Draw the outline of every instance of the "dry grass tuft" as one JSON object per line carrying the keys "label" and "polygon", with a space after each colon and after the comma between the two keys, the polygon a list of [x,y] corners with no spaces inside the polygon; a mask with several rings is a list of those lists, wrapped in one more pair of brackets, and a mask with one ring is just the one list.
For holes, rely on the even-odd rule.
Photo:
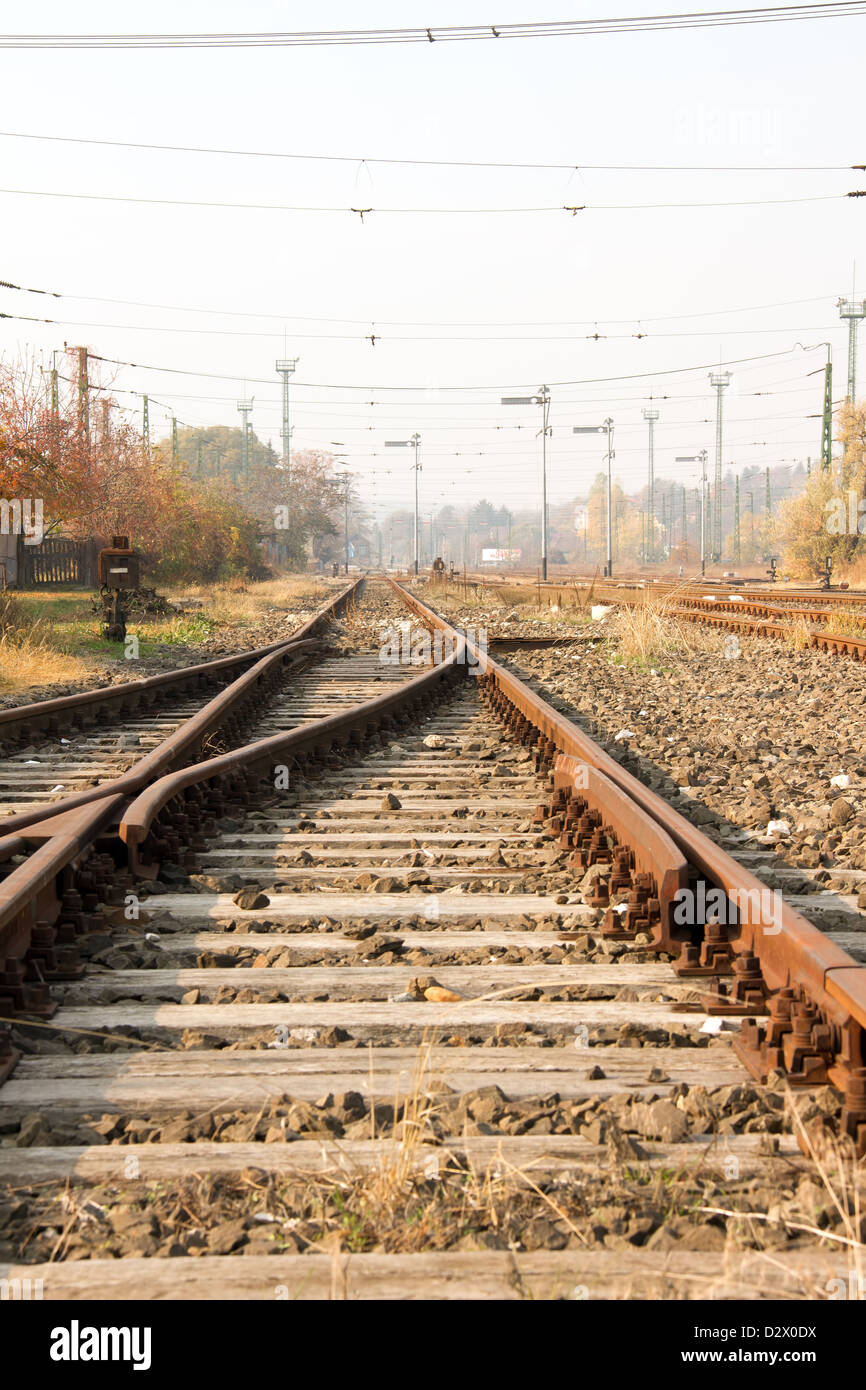
{"label": "dry grass tuft", "polygon": [[811,647],[812,627],[811,623],[801,616],[794,620],[787,629],[786,639],[795,651],[802,651]]}
{"label": "dry grass tuft", "polygon": [[301,608],[314,609],[324,601],[331,589],[316,576],[299,575],[258,582],[235,578],[216,584],[182,586],[170,591],[169,598],[194,597],[202,599],[205,613],[217,622],[231,624],[254,622],[274,609],[290,611]]}
{"label": "dry grass tuft", "polygon": [[866,637],[866,612],[850,610],[835,610],[825,626],[828,634],[849,636],[861,638]]}
{"label": "dry grass tuft", "polygon": [[720,654],[724,651],[725,635],[723,631],[685,618],[677,610],[677,596],[675,591],[662,595],[649,591],[639,591],[635,602],[618,607],[605,621],[607,632],[618,655],[627,660],[647,664],[669,657]]}
{"label": "dry grass tuft", "polygon": [[57,683],[81,680],[88,675],[88,668],[84,663],[56,643],[49,628],[42,621],[29,619],[11,596],[0,599],[0,692],[22,692],[28,689]]}

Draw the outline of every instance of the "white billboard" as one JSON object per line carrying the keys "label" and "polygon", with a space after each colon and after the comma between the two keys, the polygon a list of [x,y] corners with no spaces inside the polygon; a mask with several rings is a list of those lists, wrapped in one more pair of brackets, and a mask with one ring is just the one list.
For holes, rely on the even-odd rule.
{"label": "white billboard", "polygon": [[521,558],[522,551],[518,549],[483,548],[481,554],[482,563],[505,563],[517,561]]}

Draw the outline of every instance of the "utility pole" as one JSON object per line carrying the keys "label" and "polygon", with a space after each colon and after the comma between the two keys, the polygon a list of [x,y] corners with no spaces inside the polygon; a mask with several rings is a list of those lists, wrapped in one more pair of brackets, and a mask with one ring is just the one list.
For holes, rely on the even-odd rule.
{"label": "utility pole", "polygon": [[681,498],[682,506],[681,529],[681,542],[683,549],[683,558],[687,558],[688,545],[687,540],[687,525],[686,502],[686,490],[683,484]]}
{"label": "utility pole", "polygon": [[771,512],[772,500],[770,474],[770,469],[768,465],[766,468],[766,482],[765,505],[766,518],[769,520]]}
{"label": "utility pole", "polygon": [[90,456],[89,400],[88,362],[88,351],[86,347],[79,347],[77,351],[78,357],[78,418],[79,430],[84,444],[85,456],[89,462]]}
{"label": "utility pole", "polygon": [[52,361],[52,368],[50,374],[50,409],[56,423],[59,423],[59,382],[58,373],[56,365],[56,350],[54,350]]}
{"label": "utility pole", "polygon": [[197,442],[197,477],[201,480],[203,465],[203,448],[200,436]]}
{"label": "utility pole", "polygon": [[647,494],[647,523],[646,560],[654,559],[654,542],[655,538],[654,525],[655,514],[654,505],[654,431],[655,423],[659,417],[659,411],[652,408],[645,408],[642,412],[643,417],[648,423],[648,471]]}
{"label": "utility pole", "polygon": [[715,466],[714,507],[714,538],[713,543],[714,559],[720,559],[722,548],[722,510],[721,501],[722,479],[723,423],[723,392],[731,382],[731,373],[727,371],[710,374],[710,382],[717,394],[716,417]]}
{"label": "utility pole", "polygon": [[178,444],[177,421],[176,417],[171,417],[171,449],[172,459],[175,464],[178,460]]}
{"label": "utility pole", "polygon": [[833,412],[832,393],[832,367],[831,348],[828,342],[827,347],[827,360],[824,370],[824,395],[822,415],[821,458],[822,470],[829,473],[831,468],[832,450],[832,416]]}
{"label": "utility pole", "polygon": [[849,339],[848,346],[848,360],[847,401],[853,404],[856,398],[856,376],[858,327],[859,321],[866,317],[866,300],[860,300],[840,298],[837,302],[841,319],[847,319]]}
{"label": "utility pole", "polygon": [[750,491],[746,496],[750,518],[750,559],[754,561],[754,494]]}
{"label": "utility pole", "polygon": [[254,397],[237,401],[237,410],[242,414],[242,459],[244,475],[248,481],[250,468],[249,416],[253,407]]}
{"label": "utility pole", "polygon": [[290,447],[291,435],[290,418],[289,379],[294,374],[299,358],[276,360],[275,369],[282,379],[282,413],[281,424],[282,458],[283,464],[288,473],[287,484],[291,483],[291,458]]}
{"label": "utility pole", "polygon": [[78,357],[78,405],[79,427],[84,434],[89,436],[89,392],[88,369],[88,351],[86,347],[79,347],[77,351]]}
{"label": "utility pole", "polygon": [[53,351],[52,366],[50,374],[50,406],[52,441],[52,447],[55,461],[59,466],[60,458],[60,435],[59,431],[60,423],[59,382],[56,364],[56,350]]}
{"label": "utility pole", "polygon": [[149,407],[149,397],[145,394],[142,398],[142,437],[145,450],[149,453],[150,447]]}
{"label": "utility pole", "polygon": [[345,488],[344,495],[344,573],[347,577],[349,570],[349,541],[348,518],[350,477],[347,473],[344,477]]}
{"label": "utility pole", "polygon": [[740,500],[739,477],[735,477],[735,499],[734,522],[733,553],[733,558],[737,563],[741,560],[740,514]]}

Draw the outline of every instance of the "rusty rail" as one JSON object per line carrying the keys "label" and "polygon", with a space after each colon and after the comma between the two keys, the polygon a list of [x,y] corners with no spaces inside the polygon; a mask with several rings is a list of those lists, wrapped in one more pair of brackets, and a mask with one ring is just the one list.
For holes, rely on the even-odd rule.
{"label": "rusty rail", "polygon": [[214,660],[124,683],[0,710],[0,742],[9,737],[29,737],[36,731],[58,732],[58,719],[70,717],[84,724],[117,705],[123,712],[125,704],[130,709],[141,702],[154,703],[166,693],[172,694],[210,682],[237,667],[246,667],[281,649],[290,641],[302,640],[313,635],[313,630],[331,610],[350,598],[363,582],[363,577],[344,587],[301,627],[280,641],[255,649],[218,658]]}
{"label": "rusty rail", "polygon": [[[766,886],[514,676],[468,642],[469,650],[484,669],[480,679],[492,704],[517,737],[536,749],[536,767],[554,771],[554,796],[536,817],[576,853],[575,867],[584,867],[593,849],[588,834],[600,827],[580,823],[592,802],[616,837],[611,855],[616,871],[619,839],[625,842],[634,857],[631,865],[621,853],[619,883],[633,887],[625,917],[617,931],[609,910],[603,930],[626,938],[653,925],[653,945],[666,951],[679,947],[678,974],[711,982],[712,992],[701,1001],[708,1012],[746,1017],[735,1049],[757,1077],[780,1068],[792,1085],[831,1081],[846,1093],[843,1125],[866,1153],[866,970],[780,897],[766,910]],[[700,922],[688,910],[698,899],[695,874],[720,891],[721,903]],[[411,608],[426,625],[454,631],[441,616],[392,580]],[[671,843],[692,868],[693,883],[679,899],[685,920],[680,931],[671,904],[684,887],[682,867],[670,860]],[[654,880],[660,909],[655,921],[638,894],[641,870]],[[611,786],[622,796],[618,803],[610,794]]]}
{"label": "rusty rail", "polygon": [[[226,793],[244,802],[264,771],[288,759],[297,764],[340,743],[358,743],[373,729],[389,728],[397,715],[409,717],[465,670],[465,644],[460,638],[455,649],[444,661],[399,686],[395,691],[278,735],[274,735],[159,779],[142,791],[123,814],[118,833],[128,848],[131,867],[141,874],[152,872],[154,854],[175,853],[188,826],[196,833],[204,818],[224,812]],[[183,806],[170,813],[169,804],[184,795]]]}
{"label": "rusty rail", "polygon": [[[192,867],[196,845],[235,798],[243,804],[278,758],[302,764],[335,744],[358,743],[371,731],[391,729],[441,693],[474,662],[483,695],[518,740],[533,749],[536,769],[552,773],[552,797],[536,811],[536,823],[572,852],[569,863],[583,874],[597,864],[609,866],[595,881],[594,905],[607,907],[601,933],[625,940],[641,939],[672,955],[679,975],[706,982],[710,992],[700,1001],[706,1012],[732,1015],[743,1021],[735,1050],[757,1077],[780,1069],[793,1086],[830,1081],[846,1092],[841,1124],[863,1154],[866,1150],[866,970],[778,897],[765,911],[766,886],[527,687],[393,579],[391,585],[425,626],[450,634],[454,649],[450,657],[391,692],[351,709],[160,778],[123,810],[114,797],[80,809],[65,833],[57,835],[0,885],[0,942],[33,965],[34,945],[43,952],[64,944],[55,933],[76,931],[76,918],[107,891],[111,873],[93,847],[117,814],[132,868],[148,876],[159,858],[179,857]],[[726,910],[696,911],[693,903],[708,882]],[[75,881],[59,894],[56,877],[79,864]],[[76,968],[72,957],[54,964],[67,972]],[[51,921],[51,909],[60,901],[57,929]],[[9,989],[23,985],[18,971]],[[41,893],[47,916],[39,919]]]}
{"label": "rusty rail", "polygon": [[[276,684],[282,671],[288,666],[298,663],[318,649],[313,632],[356,593],[362,583],[360,579],[345,587],[285,641],[244,655],[245,661],[258,657],[255,663],[222,690],[196,714],[120,777],[61,800],[47,807],[43,805],[0,820],[0,862],[10,854],[6,838],[70,812],[115,793],[133,796],[152,780],[171,770],[180,760],[200,752],[206,738],[227,723],[234,723],[270,689]],[[191,669],[201,672],[225,662],[217,662]],[[183,677],[186,672],[171,672],[169,678]],[[41,834],[51,833],[51,827],[45,825]]]}

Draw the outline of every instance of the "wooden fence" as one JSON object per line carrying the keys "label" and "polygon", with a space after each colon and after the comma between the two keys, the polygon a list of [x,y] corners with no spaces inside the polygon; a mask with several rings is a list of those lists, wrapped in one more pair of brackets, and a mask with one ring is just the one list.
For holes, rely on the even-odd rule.
{"label": "wooden fence", "polygon": [[29,545],[19,536],[17,559],[17,585],[22,588],[40,587],[54,585],[80,585],[91,586],[95,584],[96,550],[94,543],[89,540],[82,541],[57,537],[47,538],[37,545]]}

